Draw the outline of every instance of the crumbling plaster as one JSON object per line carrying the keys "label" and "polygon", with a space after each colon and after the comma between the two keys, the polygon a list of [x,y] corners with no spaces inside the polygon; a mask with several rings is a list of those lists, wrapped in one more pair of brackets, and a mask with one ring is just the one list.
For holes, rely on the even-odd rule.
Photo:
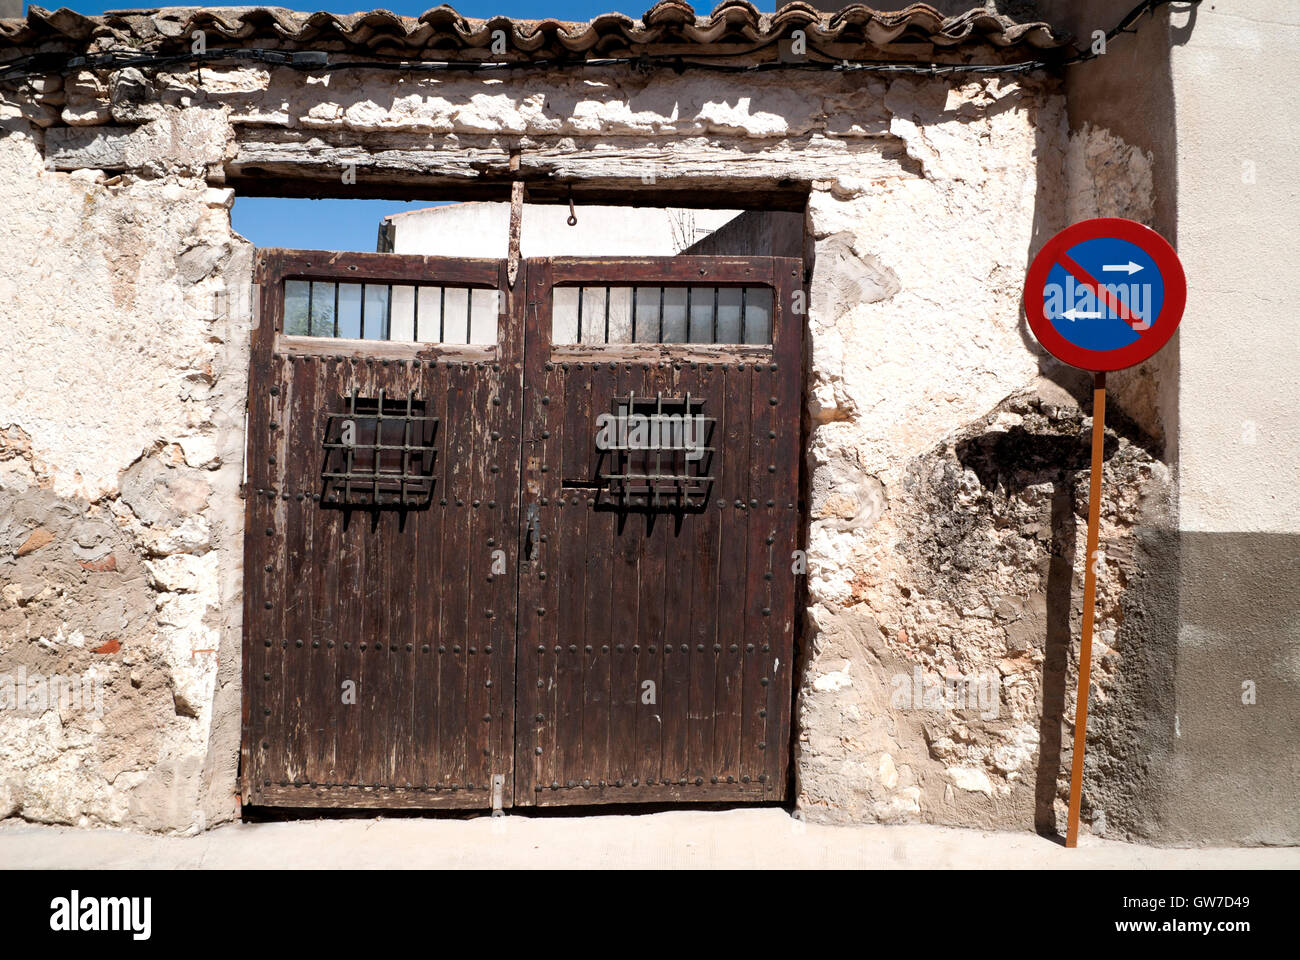
{"label": "crumbling plaster", "polygon": [[[0,221],[0,308],[8,346],[0,359],[0,575],[6,583],[0,606],[0,674],[81,675],[91,669],[104,678],[103,710],[33,710],[9,702],[0,714],[0,814],[61,823],[110,823],[181,832],[233,815],[234,758],[211,755],[213,729],[238,726],[239,579],[242,553],[241,471],[248,315],[227,311],[232,282],[252,269],[250,245],[229,231],[230,191],[209,186],[188,158],[211,134],[201,120],[190,136],[193,116],[176,112],[139,170],[110,177],[95,169],[60,174],[44,168],[40,133],[12,103],[0,104],[0,189],[6,214]],[[226,783],[213,795],[205,789],[218,769]]]}
{"label": "crumbling plaster", "polygon": [[[102,518],[119,570],[56,583],[54,551],[39,591],[5,604],[4,660],[61,631],[84,631],[104,602],[91,579],[110,574],[129,611],[92,639],[121,634],[121,651],[97,656],[116,681],[144,692],[114,708],[161,735],[124,739],[110,764],[112,724],[53,753],[30,742],[61,719],[0,714],[0,748],[11,813],[41,820],[124,823],[151,829],[185,830],[232,815],[238,719],[240,476],[249,304],[234,296],[250,282],[250,245],[231,231],[223,170],[354,170],[357,179],[399,179],[417,169],[443,188],[520,150],[522,175],[693,189],[782,179],[808,187],[807,244],[814,263],[808,312],[808,605],[797,715],[799,809],[821,819],[923,820],[1024,827],[1034,824],[1040,729],[1052,553],[1085,510],[1069,478],[1087,420],[1028,334],[1018,309],[1023,271],[1036,246],[1069,216],[1122,209],[1141,219],[1145,159],[1097,130],[1067,135],[1059,92],[1041,77],[960,82],[815,74],[737,76],[601,70],[493,78],[360,72],[316,77],[286,70],[205,67],[203,72],[84,74],[4,93],[0,177],[8,215],[0,227],[4,320],[12,344],[0,363],[4,383],[5,491],[16,498],[0,540],[0,568],[13,580],[18,546],[56,499],[71,524]],[[1126,668],[1119,631],[1132,532],[1145,490],[1158,501],[1168,480],[1160,460],[1127,436],[1107,469],[1120,473],[1107,502],[1098,685]],[[891,675],[921,668],[927,676],[995,670],[999,678],[997,717],[891,704]],[[1120,396],[1133,421],[1157,435],[1160,418],[1138,380]],[[1022,443],[1065,459],[1028,472],[1014,463]],[[1100,195],[1072,181],[1102,168],[1110,179]],[[1079,569],[1083,538],[1069,544],[1067,575]]]}

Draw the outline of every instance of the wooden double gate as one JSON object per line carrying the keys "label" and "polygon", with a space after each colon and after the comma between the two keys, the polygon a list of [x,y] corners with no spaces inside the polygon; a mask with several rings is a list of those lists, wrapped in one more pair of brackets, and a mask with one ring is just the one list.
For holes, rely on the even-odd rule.
{"label": "wooden double gate", "polygon": [[605,803],[780,800],[789,774],[802,365],[801,263],[790,259],[718,257],[525,260],[511,284],[505,261],[267,249],[258,253],[259,318],[253,333],[248,419],[241,779],[244,804],[258,806],[441,808]]}

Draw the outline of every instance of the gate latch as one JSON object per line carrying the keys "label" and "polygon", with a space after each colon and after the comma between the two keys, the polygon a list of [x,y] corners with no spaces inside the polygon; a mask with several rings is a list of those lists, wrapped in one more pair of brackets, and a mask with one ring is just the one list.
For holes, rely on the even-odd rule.
{"label": "gate latch", "polygon": [[540,533],[540,518],[537,504],[530,504],[527,509],[526,533],[524,551],[524,557],[526,561],[532,562],[538,560]]}

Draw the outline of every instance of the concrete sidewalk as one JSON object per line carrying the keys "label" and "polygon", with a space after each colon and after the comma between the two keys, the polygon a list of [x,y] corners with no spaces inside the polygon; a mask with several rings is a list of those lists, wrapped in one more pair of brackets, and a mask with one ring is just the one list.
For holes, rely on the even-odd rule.
{"label": "concrete sidewalk", "polygon": [[1075,851],[1030,833],[999,833],[931,826],[826,826],[801,823],[779,808],[720,811],[673,811],[637,815],[442,819],[422,818],[321,820],[225,825],[196,837],[163,837],[119,831],[40,826],[10,820],[0,825],[0,868],[254,868],[687,868],[1163,868],[1300,868],[1300,848],[1156,848],[1085,837]]}

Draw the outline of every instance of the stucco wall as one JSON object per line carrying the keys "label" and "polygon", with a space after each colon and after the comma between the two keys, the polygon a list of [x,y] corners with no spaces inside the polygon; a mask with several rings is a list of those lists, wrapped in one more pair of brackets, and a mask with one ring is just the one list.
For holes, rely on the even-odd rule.
{"label": "stucco wall", "polygon": [[1300,387],[1294,364],[1300,345],[1300,321],[1286,288],[1300,266],[1295,250],[1295,225],[1300,214],[1300,159],[1294,147],[1300,112],[1284,70],[1262,69],[1260,65],[1289,63],[1300,48],[1300,11],[1293,2],[1260,2],[1241,12],[1217,4],[1198,10],[1186,43],[1172,47],[1171,63],[1177,107],[1178,224],[1181,255],[1189,277],[1189,303],[1182,331],[1180,405],[1189,424],[1180,441],[1180,513],[1183,529],[1201,532],[1300,533],[1300,438],[1295,423]]}
{"label": "stucco wall", "polygon": [[[250,311],[241,301],[218,320],[203,305],[207,290],[248,283],[249,245],[230,231],[223,174],[334,176],[351,166],[359,183],[400,182],[416,173],[441,183],[517,150],[521,174],[624,189],[630,202],[664,186],[686,191],[784,182],[807,191],[806,230],[813,270],[807,319],[808,595],[797,718],[797,790],[804,815],[835,820],[920,820],[1024,828],[1052,826],[1068,776],[1070,633],[1076,619],[1084,508],[1076,475],[1086,460],[1087,420],[1069,391],[1042,377],[1043,359],[1019,315],[1022,273],[1038,242],[1079,210],[1141,211],[1149,159],[1097,133],[1068,134],[1060,92],[1039,77],[962,83],[802,74],[748,78],[594,71],[499,80],[336,74],[327,81],[293,72],[205,67],[201,90],[193,73],[121,74],[47,86],[40,102],[7,93],[2,190],[13,241],[0,253],[15,293],[0,306],[5,331],[23,345],[5,358],[5,375],[23,387],[0,408],[10,438],[7,579],[30,557],[50,558],[32,593],[7,600],[0,652],[7,662],[81,626],[94,608],[90,581],[47,586],[72,561],[52,545],[17,556],[54,496],[72,521],[110,516],[122,553],[115,577],[142,570],[130,631],[110,653],[55,647],[72,664],[94,659],[135,693],[115,707],[142,729],[166,728],[162,755],[137,744],[145,734],[117,737],[131,777],[104,760],[113,725],[93,726],[69,748],[33,744],[34,729],[65,731],[85,722],[45,712],[35,719],[0,713],[10,812],[45,820],[125,823],[177,830],[233,814],[237,702],[240,409]],[[1149,397],[1135,390],[1111,440],[1097,668],[1102,692],[1142,667],[1124,623],[1126,587],[1138,573],[1136,528],[1144,510],[1167,496],[1167,476],[1148,434],[1160,424]],[[1121,719],[1096,747],[1099,779],[1129,776],[1105,757],[1128,749],[1134,725]],[[1071,175],[1106,170],[1105,196],[1071,187]],[[926,696],[947,678],[961,681],[976,703]],[[217,648],[216,661],[181,657],[200,644]],[[144,662],[157,666],[157,680],[131,678]],[[27,336],[33,316],[49,317],[40,336]],[[84,645],[101,650],[107,627]],[[152,783],[173,788],[163,804]]]}
{"label": "stucco wall", "polygon": [[1300,11],[1294,3],[1269,0],[1247,5],[1209,4],[1172,16],[1171,68],[1177,120],[1178,248],[1189,278],[1188,308],[1180,333],[1179,517],[1181,530],[1179,672],[1176,703],[1177,743],[1170,780],[1186,785],[1168,797],[1169,835],[1176,840],[1220,839],[1264,843],[1300,843],[1296,798],[1300,777],[1296,761],[1300,727],[1300,442],[1295,413],[1300,407],[1300,321],[1287,288],[1300,271],[1295,242],[1300,213],[1300,160],[1294,143],[1300,115],[1287,75],[1300,49]]}

